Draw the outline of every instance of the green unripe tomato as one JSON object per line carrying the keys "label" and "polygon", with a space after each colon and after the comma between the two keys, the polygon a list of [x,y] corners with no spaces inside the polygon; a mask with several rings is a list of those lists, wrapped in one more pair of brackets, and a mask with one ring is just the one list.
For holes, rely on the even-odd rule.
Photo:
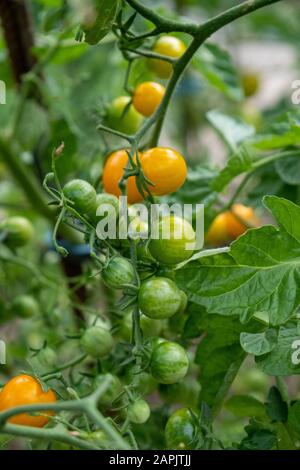
{"label": "green unripe tomato", "polygon": [[188,299],[184,291],[180,290],[181,295],[181,304],[179,309],[177,313],[170,318],[169,318],[168,322],[168,326],[172,332],[179,333],[177,334],[182,333],[185,323],[189,316],[184,314],[187,306]]}
{"label": "green unripe tomato", "polygon": [[178,312],[176,313],[181,314],[183,314],[185,311],[187,307],[188,302],[188,298],[186,294],[183,290],[180,290],[181,298],[181,304]]}
{"label": "green unripe tomato", "polygon": [[143,120],[143,116],[137,112],[132,104],[129,105],[131,98],[127,96],[120,96],[112,101],[107,111],[107,115],[106,119],[107,125],[113,129],[117,130],[126,134],[135,134],[141,125]]}
{"label": "green unripe tomato", "polygon": [[166,403],[171,404],[175,404],[179,403],[187,406],[192,408],[197,407],[198,402],[198,398],[201,387],[199,383],[192,377],[185,377],[183,381],[173,384],[159,384],[159,393],[162,398]]}
{"label": "green unripe tomato", "polygon": [[[119,199],[115,195],[106,193],[102,193],[98,194],[97,193],[95,206],[93,211],[89,214],[92,221],[96,223],[104,218],[108,218],[115,217],[115,220],[117,220],[119,213]],[[103,208],[104,212],[102,216],[100,215],[96,215],[97,209],[102,206]],[[104,209],[105,204],[105,211]]]}
{"label": "green unripe tomato", "polygon": [[139,307],[142,313],[152,319],[163,319],[171,317],[179,311],[182,301],[181,291],[173,281],[167,278],[159,277],[153,277],[145,281],[144,281],[139,291],[138,300]]}
{"label": "green unripe tomato", "polygon": [[101,374],[96,377],[95,382],[95,386],[100,387],[104,381],[109,380],[109,384],[106,390],[100,397],[98,403],[105,407],[110,407],[113,403],[123,391],[123,387],[122,383],[119,378],[115,375],[108,373],[104,374]]}
{"label": "green unripe tomato", "polygon": [[128,371],[127,369],[126,378],[126,382],[127,384],[131,384],[133,380],[137,381],[137,392],[144,396],[149,394],[155,391],[156,389],[158,384],[150,373],[144,371],[140,372],[137,376],[135,369],[135,367],[131,367]]}
{"label": "green unripe tomato", "polygon": [[126,284],[133,284],[135,278],[135,274],[134,269],[131,263],[127,259],[120,256],[116,256],[111,258],[108,264],[102,271],[102,278],[106,285],[111,288],[116,289],[121,289]]}
{"label": "green unripe tomato", "polygon": [[93,357],[97,358],[101,358],[107,355],[112,350],[113,346],[113,340],[112,336],[108,330],[103,328],[99,326],[92,326],[86,330],[80,340],[80,344],[83,350],[88,354]]}
{"label": "green unripe tomato", "polygon": [[84,180],[78,179],[74,179],[69,182],[64,186],[63,190],[64,196],[72,202],[73,202],[73,208],[82,214],[87,214],[95,211],[96,197],[96,192],[94,188],[91,184]]}
{"label": "green unripe tomato", "polygon": [[189,365],[189,360],[186,352],[183,347],[178,344],[173,342],[166,341],[155,346],[152,353],[151,360],[151,372],[154,378],[160,383],[167,384],[171,384],[179,382],[187,373]]}
{"label": "green unripe tomato", "polygon": [[0,236],[4,234],[4,241],[9,247],[14,248],[21,247],[29,243],[32,239],[34,234],[34,230],[32,225],[30,221],[24,217],[18,216],[13,216],[15,217],[10,217],[0,222]]}
{"label": "green unripe tomato", "polygon": [[188,408],[183,408],[174,412],[169,418],[166,425],[165,432],[165,436],[166,440],[167,448],[171,450],[191,450],[195,449],[197,442],[197,435],[199,432],[196,419],[193,416],[191,412]]}
{"label": "green unripe tomato", "polygon": [[242,85],[246,97],[250,97],[256,94],[258,91],[260,87],[260,77],[255,73],[247,72],[249,73],[244,73],[242,76]]}
{"label": "green unripe tomato", "polygon": [[85,432],[80,434],[80,438],[93,443],[105,449],[110,447],[112,442],[111,440],[104,431],[99,430],[91,433],[87,433]]}
{"label": "green unripe tomato", "polygon": [[40,350],[36,356],[36,357],[40,364],[46,368],[51,368],[55,366],[57,362],[57,356],[54,350],[47,346]]}
{"label": "green unripe tomato", "polygon": [[192,256],[194,250],[190,247],[195,247],[196,237],[195,231],[190,223],[183,218],[172,216],[164,216],[158,224],[158,239],[151,239],[148,246],[151,254],[158,262],[168,265],[175,265],[188,259]]}
{"label": "green unripe tomato", "polygon": [[32,296],[28,295],[20,295],[12,302],[11,309],[12,313],[22,318],[29,318],[38,315],[39,311],[39,306],[36,300]]}
{"label": "green unripe tomato", "polygon": [[133,423],[138,424],[143,424],[149,419],[151,411],[149,406],[147,402],[146,401],[142,399],[138,399],[133,403],[129,405],[127,412],[127,416],[129,420]]}
{"label": "green unripe tomato", "polygon": [[[149,318],[144,315],[140,315],[140,326],[142,330],[144,338],[148,338],[159,335],[162,329],[162,321],[156,320]],[[121,320],[119,332],[121,336],[124,340],[129,342],[131,340],[133,320],[132,322],[132,312],[127,312]]]}

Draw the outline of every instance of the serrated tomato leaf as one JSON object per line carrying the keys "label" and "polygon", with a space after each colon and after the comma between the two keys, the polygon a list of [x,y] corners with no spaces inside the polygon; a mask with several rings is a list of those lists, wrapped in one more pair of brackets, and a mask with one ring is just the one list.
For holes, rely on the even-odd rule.
{"label": "serrated tomato leaf", "polygon": [[200,402],[204,402],[214,409],[219,406],[225,397],[246,355],[241,347],[239,339],[241,332],[246,330],[249,332],[259,332],[262,326],[258,322],[250,321],[246,328],[239,322],[237,317],[229,317],[225,318],[218,315],[211,315],[207,314],[195,304],[190,312],[190,320],[198,333],[203,335],[197,350],[195,361],[200,367],[201,371],[199,381],[201,385],[201,391],[199,396]]}
{"label": "serrated tomato leaf", "polygon": [[[187,293],[190,301],[205,307],[209,313],[224,315],[239,315],[242,322],[246,322],[258,312],[268,312],[270,325],[280,325],[286,322],[296,311],[300,303],[300,244],[294,236],[300,225],[300,211],[295,216],[293,223],[295,227],[289,226],[286,218],[282,218],[280,229],[270,226],[266,226],[256,229],[251,229],[232,243],[230,252],[200,259],[184,266],[176,272],[176,279],[181,288]],[[280,211],[277,198],[268,198],[268,205],[274,207],[274,215]],[[290,210],[294,210],[294,204],[288,201],[284,202]],[[285,231],[286,226],[291,233]]]}
{"label": "serrated tomato leaf", "polygon": [[241,344],[245,352],[258,356],[262,355],[271,351],[274,349],[277,343],[277,331],[274,329],[269,329],[263,332],[254,334],[242,332],[240,338]]}
{"label": "serrated tomato leaf", "polygon": [[278,334],[278,338],[276,346],[272,351],[256,358],[256,362],[262,371],[269,375],[280,376],[293,375],[300,374],[300,322],[290,322],[285,326],[280,327]]}

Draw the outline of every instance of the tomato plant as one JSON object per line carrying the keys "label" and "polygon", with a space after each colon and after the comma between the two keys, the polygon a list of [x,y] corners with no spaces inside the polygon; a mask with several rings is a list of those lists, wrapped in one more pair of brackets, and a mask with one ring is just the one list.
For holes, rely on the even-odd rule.
{"label": "tomato plant", "polygon": [[23,0],[0,2],[0,449],[128,451],[130,456],[136,450],[300,450],[300,317],[300,176],[299,153],[300,135],[299,86],[297,74],[299,8],[294,0],[286,0],[283,14],[281,0],[210,1],[93,0],[89,2]]}

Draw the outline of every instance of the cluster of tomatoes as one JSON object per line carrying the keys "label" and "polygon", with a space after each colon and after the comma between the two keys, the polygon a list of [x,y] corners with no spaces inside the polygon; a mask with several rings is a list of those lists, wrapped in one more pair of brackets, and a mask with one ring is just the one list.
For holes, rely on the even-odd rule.
{"label": "cluster of tomatoes", "polygon": [[[133,264],[119,245],[114,255],[104,260],[101,273],[102,280],[109,288],[123,291],[133,286],[139,286],[135,294],[139,312],[139,321],[143,334],[152,348],[147,372],[140,371],[140,384],[150,379],[159,384],[161,395],[172,403],[185,388],[184,377],[188,384],[188,392],[192,392],[198,388],[191,384],[188,372],[191,366],[188,353],[181,345],[162,336],[165,325],[181,326],[187,305],[187,296],[174,282],[171,268],[193,256],[193,250],[187,248],[187,244],[196,244],[196,235],[191,223],[179,216],[162,216],[159,221],[157,238],[150,237],[146,244],[141,240],[135,241],[138,261],[148,262],[149,270],[146,274]],[[163,196],[177,191],[185,182],[187,169],[184,157],[177,151],[170,148],[156,147],[134,154],[131,159],[138,170],[142,171],[145,184],[143,196],[138,183],[138,174],[126,178],[126,195],[130,206],[142,201],[146,195]],[[63,188],[62,199],[94,228],[101,219],[96,210],[104,204],[119,216],[119,197],[122,193],[120,185],[125,170],[130,168],[129,150],[121,149],[110,154],[105,161],[102,182],[104,192],[98,193],[89,182],[79,179],[70,180]],[[134,134],[140,126],[143,118],[153,115],[161,104],[166,91],[163,85],[155,82],[144,82],[135,89],[132,97],[119,97],[111,104],[106,117],[108,125],[126,134]],[[185,404],[190,408],[182,408],[171,415],[166,426],[166,440],[169,448],[189,449],[197,446],[201,437],[198,414],[190,409],[197,392],[192,396],[187,394]],[[51,389],[45,391],[37,379],[27,375],[19,375],[8,382],[0,393],[0,412],[18,405],[40,403],[55,403],[56,395]],[[252,209],[236,203],[231,209],[217,216],[209,229],[206,240],[209,245],[218,246],[239,236],[251,225],[255,226],[259,223]],[[115,342],[109,323],[100,321],[85,330],[80,339],[80,346],[86,355],[98,360],[105,358],[113,351]],[[0,223],[1,241],[14,249],[23,246],[31,240],[33,235],[33,226],[24,217],[10,217]],[[155,44],[153,52],[176,59],[185,52],[185,44],[175,37],[163,36]],[[150,417],[150,407],[144,399],[138,397],[127,406],[127,418],[134,423],[144,423]],[[51,411],[38,415],[20,414],[9,419],[10,423],[39,427],[43,426],[50,420]],[[35,314],[38,307],[32,297],[22,296],[11,306],[15,313],[24,318]],[[122,389],[120,378],[112,374],[101,374],[97,377],[98,383],[109,375],[112,381],[109,391],[101,397],[102,405],[109,405]],[[157,58],[150,58],[149,65],[159,78],[169,78],[172,73],[172,64]],[[119,335],[127,340],[131,339],[133,320],[132,308],[124,311],[119,326]],[[166,229],[170,232],[168,239],[163,236]],[[138,226],[140,221],[134,216]]]}

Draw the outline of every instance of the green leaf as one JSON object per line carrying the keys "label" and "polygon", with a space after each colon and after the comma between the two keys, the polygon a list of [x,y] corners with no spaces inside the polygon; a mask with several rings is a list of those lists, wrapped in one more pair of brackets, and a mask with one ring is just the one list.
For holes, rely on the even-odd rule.
{"label": "green leaf", "polygon": [[62,0],[37,0],[37,2],[47,7],[60,7],[62,3]]}
{"label": "green leaf", "polygon": [[[187,294],[190,301],[205,307],[209,313],[217,313],[224,316],[233,315],[239,315],[243,322],[247,321],[258,312],[268,312],[270,325],[279,325],[285,323],[295,312],[300,304],[300,243],[289,233],[283,228],[277,229],[272,226],[265,226],[258,229],[250,229],[233,243],[229,253],[221,254],[200,259],[187,264],[176,272],[176,278],[178,283]],[[300,216],[298,213],[293,220],[294,227],[290,229],[294,235],[300,223]],[[279,210],[276,198],[268,198],[268,205],[272,199],[275,212]],[[286,201],[287,206],[294,211],[294,204]],[[287,224],[286,217],[283,222]]]}
{"label": "green leaf", "polygon": [[243,94],[239,77],[228,52],[222,49],[215,44],[210,43],[202,46],[197,54],[194,58],[193,63],[195,68],[209,84],[228,97],[234,100],[239,101],[243,98]]}
{"label": "green leaf", "polygon": [[255,334],[249,333],[241,333],[240,339],[242,347],[248,354],[252,354],[256,356],[260,356],[261,355],[269,352],[273,350],[277,343],[277,331],[274,329],[268,329],[267,331],[260,333]]}
{"label": "green leaf", "polygon": [[37,144],[39,140],[42,136],[48,136],[50,131],[49,128],[48,116],[45,110],[37,103],[33,100],[27,100],[23,109],[17,129],[17,138],[24,150],[32,151]]}
{"label": "green leaf", "polygon": [[[77,60],[87,51],[88,45],[82,43],[80,44],[72,39],[67,39],[62,41],[59,48],[52,59],[52,64],[59,64],[59,65],[68,63]],[[34,47],[33,50],[34,54],[38,57],[42,57],[52,44],[52,40],[43,41],[43,45],[38,47]]]}
{"label": "green leaf", "polygon": [[219,133],[232,150],[236,150],[238,146],[242,143],[248,138],[254,135],[255,131],[254,127],[247,124],[240,119],[237,119],[227,115],[217,110],[211,110],[206,115],[208,120]]}
{"label": "green leaf", "polygon": [[286,183],[292,185],[300,185],[300,150],[299,152],[299,156],[293,156],[285,158],[279,159],[281,160],[276,161],[275,166],[277,172],[282,180]]}
{"label": "green leaf", "polygon": [[202,336],[200,335],[204,332],[201,323],[202,319],[206,314],[206,310],[200,306],[193,304],[189,304],[187,311],[188,317],[186,321],[184,326],[184,330],[182,334],[183,339],[187,340],[196,338]]}
{"label": "green leaf", "polygon": [[266,196],[264,199],[264,204],[270,211],[274,216],[281,227],[295,239],[300,243],[300,207],[292,202],[285,199],[274,196]]}
{"label": "green leaf", "polygon": [[221,403],[224,399],[246,355],[240,345],[239,337],[241,332],[246,329],[247,331],[254,332],[259,331],[261,325],[255,322],[250,322],[246,328],[240,324],[237,317],[225,318],[218,315],[209,315],[195,305],[189,309],[190,318],[189,321],[193,323],[195,329],[199,336],[205,333],[198,347],[195,359],[195,361],[201,368],[201,373],[199,379],[201,386],[201,390],[199,399],[215,409],[219,407]]}
{"label": "green leaf", "polygon": [[179,201],[182,203],[207,203],[207,202],[215,199],[217,195],[212,191],[211,184],[215,177],[217,176],[218,172],[210,168],[204,167],[199,166],[194,169],[189,169],[186,180],[183,186],[173,195],[168,199],[171,201]]}
{"label": "green leaf", "polygon": [[291,322],[284,326],[280,327],[278,335],[278,341],[276,347],[271,352],[255,358],[256,362],[262,371],[270,375],[279,376],[283,376],[300,374],[300,322],[291,323]]}
{"label": "green leaf", "polygon": [[246,426],[245,430],[247,433],[247,437],[243,439],[239,447],[240,450],[271,450],[275,446],[277,442],[277,438],[275,433],[271,430],[265,427],[265,425],[254,420],[252,420],[250,425]]}
{"label": "green leaf", "polygon": [[297,199],[297,186],[292,186],[288,185],[282,181],[275,169],[275,162],[262,167],[256,171],[255,180],[253,177],[251,187],[250,187],[247,195],[245,195],[245,204],[252,206],[261,206],[261,201],[265,195],[276,195],[293,201]]}
{"label": "green leaf", "polygon": [[295,434],[300,438],[300,401],[296,401],[289,409],[288,418],[288,424],[292,429]]}
{"label": "green leaf", "polygon": [[264,404],[255,398],[248,395],[237,395],[228,399],[225,404],[225,408],[229,411],[235,416],[239,418],[250,417],[257,417],[262,419],[266,418],[265,408]]}
{"label": "green leaf", "polygon": [[98,44],[110,31],[118,12],[120,5],[120,0],[93,0],[94,6],[94,17],[91,24],[87,25],[82,25],[82,28],[85,33],[85,40],[88,44],[93,45]]}
{"label": "green leaf", "polygon": [[266,410],[268,415],[272,421],[279,422],[286,422],[288,417],[288,407],[287,403],[283,400],[280,392],[277,387],[272,386],[270,390],[268,396],[268,401],[266,404]]}
{"label": "green leaf", "polygon": [[252,145],[257,149],[264,150],[268,150],[292,146],[300,144],[300,125],[299,120],[295,118],[288,112],[284,117],[284,121],[275,128],[276,132],[264,135],[257,135],[252,141]]}
{"label": "green leaf", "polygon": [[230,157],[226,165],[222,171],[218,174],[210,186],[216,191],[221,192],[234,178],[243,173],[251,170],[255,161],[254,155],[249,152],[250,151],[243,146],[237,150],[235,154]]}

